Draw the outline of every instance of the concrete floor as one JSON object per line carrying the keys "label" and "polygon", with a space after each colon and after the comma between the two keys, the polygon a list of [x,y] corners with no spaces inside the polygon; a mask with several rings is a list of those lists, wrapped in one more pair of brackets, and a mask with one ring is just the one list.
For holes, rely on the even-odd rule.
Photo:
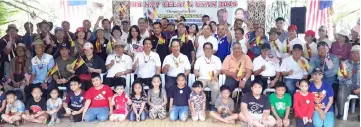
{"label": "concrete floor", "polygon": [[[243,125],[243,124],[238,121],[237,121],[236,125],[230,125],[222,123],[213,123],[211,119],[209,118],[204,122],[194,122],[190,120],[189,118],[187,122],[179,122],[181,121],[173,122],[169,121],[169,119],[163,120],[153,120],[147,119],[146,121],[140,122],[134,122],[126,121],[122,123],[104,122],[96,122],[88,123],[84,122],[76,123],[72,123],[67,119],[62,119],[61,123],[56,125],[56,127],[117,127],[121,126],[130,127],[221,127],[239,127]],[[350,114],[349,119],[346,121],[337,120],[335,125],[337,125],[334,127],[360,127],[360,122],[358,122],[357,118],[357,114],[360,114],[358,113],[352,113],[354,114]],[[48,127],[48,125],[41,125],[37,124],[27,123],[28,124],[20,125],[20,127]],[[0,125],[0,127],[11,127],[11,125],[7,124],[5,125]],[[293,123],[292,127],[295,127],[294,121],[291,123]]]}

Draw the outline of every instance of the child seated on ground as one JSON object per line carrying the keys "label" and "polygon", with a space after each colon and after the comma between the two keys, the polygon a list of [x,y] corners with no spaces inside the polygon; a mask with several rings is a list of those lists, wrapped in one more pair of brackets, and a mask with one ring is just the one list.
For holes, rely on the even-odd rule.
{"label": "child seated on ground", "polygon": [[116,84],[114,89],[115,93],[113,97],[112,96],[111,106],[115,107],[115,108],[112,115],[111,113],[109,120],[110,119],[111,122],[116,122],[114,121],[123,122],[125,120],[128,114],[128,110],[127,108],[129,103],[129,105],[131,104],[131,100],[129,98],[127,94],[124,90],[124,85],[118,84]]}
{"label": "child seated on ground", "polygon": [[85,96],[86,102],[85,101],[82,117],[86,122],[92,122],[96,120],[103,122],[107,120],[110,113],[111,115],[114,108],[110,105],[113,94],[113,93],[112,89],[107,85],[102,84],[102,81],[99,73],[91,73],[91,78],[93,86],[87,91]]}
{"label": "child seated on ground", "polygon": [[59,92],[58,88],[55,88],[50,91],[50,97],[52,97],[48,99],[46,105],[47,103],[47,112],[51,117],[51,121],[50,119],[49,125],[54,125],[56,122],[56,124],[60,123],[60,119],[58,117],[58,113],[62,106],[62,101],[59,97]]}
{"label": "child seated on ground", "polygon": [[166,117],[166,111],[165,107],[167,103],[167,95],[165,90],[163,89],[162,88],[161,79],[160,75],[154,75],[152,78],[152,84],[153,88],[152,89],[148,91],[148,103],[150,107],[149,113],[149,117],[150,119],[154,119],[158,117],[160,119],[165,119]]}
{"label": "child seated on ground", "polygon": [[286,87],[284,83],[282,82],[277,82],[277,84],[275,86],[275,93],[270,94],[269,99],[271,107],[272,114],[276,119],[276,126],[279,127],[288,127],[290,124],[289,116],[290,112],[290,108],[292,104],[292,100],[290,95],[288,93],[284,93],[286,92]]}
{"label": "child seated on ground", "polygon": [[266,126],[273,127],[276,123],[275,119],[270,115],[270,105],[268,99],[265,95],[262,94],[262,82],[256,80],[251,83],[251,90],[252,92],[244,94],[241,104],[241,113],[239,113],[239,117],[241,121],[246,123],[247,125],[244,126],[250,125],[248,126],[262,127]]}
{"label": "child seated on ground", "polygon": [[238,119],[238,115],[237,114],[233,114],[234,108],[234,102],[232,98],[230,98],[230,94],[231,94],[229,86],[225,85],[222,85],[220,88],[221,96],[218,97],[215,102],[215,106],[210,113],[210,115],[213,119],[214,122],[220,121],[229,124],[235,124],[235,120]]}
{"label": "child seated on ground", "polygon": [[5,114],[2,114],[1,117],[4,121],[14,125],[17,126],[19,126],[21,118],[22,112],[23,114],[25,110],[25,106],[24,103],[17,99],[16,95],[14,91],[8,91],[6,97],[7,104],[6,107]]}
{"label": "child seated on ground", "polygon": [[201,81],[195,81],[192,86],[193,89],[190,95],[190,105],[192,120],[194,121],[199,121],[197,120],[204,121],[205,121],[206,115],[205,116],[206,104],[206,97],[204,92],[203,91],[203,85]]}
{"label": "child seated on ground", "polygon": [[66,96],[66,100],[64,101],[63,106],[65,110],[66,114],[65,115],[70,117],[70,121],[73,122],[81,122],[82,120],[82,115],[84,107],[85,100],[84,95],[85,97],[85,91],[84,91],[80,88],[81,84],[79,77],[75,76],[76,77],[72,77],[69,82],[71,91],[68,92]]}
{"label": "child seated on ground", "polygon": [[29,98],[26,104],[26,107],[25,114],[22,114],[22,118],[23,118],[25,123],[28,122],[30,122],[42,124],[47,124],[47,121],[48,115],[46,111],[46,100],[42,98],[42,88],[40,87],[34,87],[31,94],[33,98]]}
{"label": "child seated on ground", "polygon": [[135,81],[132,86],[132,91],[131,95],[132,107],[130,113],[129,120],[132,121],[143,121],[145,120],[147,116],[146,107],[147,98],[143,90],[142,83],[139,81]]}
{"label": "child seated on ground", "polygon": [[300,91],[295,93],[294,98],[294,104],[293,104],[296,122],[296,127],[313,127],[312,118],[312,117],[314,110],[314,105],[313,101],[314,97],[312,93],[308,92],[309,86],[309,81],[305,79],[304,79],[299,82],[300,86],[299,84]]}
{"label": "child seated on ground", "polygon": [[170,114],[170,120],[173,121],[177,120],[186,121],[189,115],[189,98],[191,91],[191,89],[186,84],[186,78],[185,74],[181,73],[177,75],[176,79],[177,85],[170,88],[169,96],[170,96],[169,110]]}

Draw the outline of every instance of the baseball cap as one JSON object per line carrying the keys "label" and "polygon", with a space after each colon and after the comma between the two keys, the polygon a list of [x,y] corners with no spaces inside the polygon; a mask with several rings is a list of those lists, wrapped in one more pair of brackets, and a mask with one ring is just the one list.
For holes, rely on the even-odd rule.
{"label": "baseball cap", "polygon": [[310,36],[315,37],[315,32],[312,30],[308,30],[305,32],[305,36],[306,35]]}
{"label": "baseball cap", "polygon": [[291,25],[288,27],[288,31],[293,30],[297,31],[297,26],[295,25]]}
{"label": "baseball cap", "polygon": [[264,43],[261,47],[262,50],[266,49],[270,50],[268,49],[271,49],[270,45],[268,43]]}
{"label": "baseball cap", "polygon": [[102,27],[98,27],[97,26],[96,31],[101,30],[105,31],[104,30],[104,28]]}
{"label": "baseball cap", "polygon": [[65,43],[61,43],[60,45],[60,49],[67,48],[65,49],[70,49],[69,44]]}
{"label": "baseball cap", "polygon": [[81,31],[85,32],[85,29],[83,27],[79,27],[77,28],[75,33],[77,33]]}
{"label": "baseball cap", "polygon": [[83,49],[93,49],[93,44],[89,42],[87,42],[83,45]]}
{"label": "baseball cap", "polygon": [[59,31],[63,31],[63,28],[59,27],[57,27],[54,29],[54,33],[57,33]]}
{"label": "baseball cap", "polygon": [[271,28],[269,32],[268,33],[268,34],[277,33],[278,35],[277,28],[273,27],[274,28]]}
{"label": "baseball cap", "polygon": [[294,51],[296,49],[303,50],[303,48],[301,44],[294,44],[292,48]]}
{"label": "baseball cap", "polygon": [[344,36],[348,36],[349,34],[347,30],[343,29],[337,34],[339,34]]}
{"label": "baseball cap", "polygon": [[360,46],[359,45],[355,45],[351,48],[351,52],[358,51],[359,53],[360,49]]}
{"label": "baseball cap", "polygon": [[320,68],[315,68],[312,72],[312,74],[323,74],[323,70]]}
{"label": "baseball cap", "polygon": [[44,46],[44,44],[42,40],[38,39],[37,39],[31,44],[34,45],[40,45]]}
{"label": "baseball cap", "polygon": [[319,28],[319,30],[322,30],[327,31],[328,29],[326,25],[321,25]]}

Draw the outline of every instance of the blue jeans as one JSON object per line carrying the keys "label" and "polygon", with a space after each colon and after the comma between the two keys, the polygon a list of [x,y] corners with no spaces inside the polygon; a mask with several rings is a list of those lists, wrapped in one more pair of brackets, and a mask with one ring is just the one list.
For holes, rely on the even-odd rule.
{"label": "blue jeans", "polygon": [[334,116],[334,112],[327,112],[325,116],[325,118],[326,119],[322,120],[321,119],[318,112],[316,111],[315,110],[312,118],[313,124],[316,127],[334,127],[335,121]]}
{"label": "blue jeans", "polygon": [[108,119],[109,113],[109,108],[107,107],[104,107],[100,108],[89,108],[86,113],[84,119],[87,122],[92,122],[96,120],[100,121],[101,122],[106,121]]}
{"label": "blue jeans", "polygon": [[327,77],[324,76],[322,80],[324,82],[326,82],[330,84],[331,85],[335,83],[337,76],[336,74],[335,76]]}
{"label": "blue jeans", "polygon": [[189,113],[189,109],[188,106],[174,106],[173,104],[170,114],[170,120],[173,121],[178,120],[178,119],[182,121],[186,121],[188,117]]}
{"label": "blue jeans", "polygon": [[287,88],[287,93],[288,93],[293,97],[294,94],[296,90],[296,83],[301,79],[286,79],[285,77],[284,82]]}
{"label": "blue jeans", "polygon": [[[136,115],[134,111],[133,110],[130,112],[129,119],[131,121],[136,121]],[[146,119],[147,115],[146,111],[142,110],[144,111],[140,114],[140,121],[144,121]],[[138,112],[139,114],[139,109]]]}

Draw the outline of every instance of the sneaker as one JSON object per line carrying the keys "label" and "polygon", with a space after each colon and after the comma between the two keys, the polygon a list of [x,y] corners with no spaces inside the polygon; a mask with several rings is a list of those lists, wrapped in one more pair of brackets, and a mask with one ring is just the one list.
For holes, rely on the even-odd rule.
{"label": "sneaker", "polygon": [[342,119],[342,115],[340,114],[339,114],[335,117],[340,120]]}
{"label": "sneaker", "polygon": [[49,122],[48,125],[51,126],[55,125],[55,122],[53,120]]}
{"label": "sneaker", "polygon": [[60,119],[58,118],[56,118],[55,123],[58,124],[60,123]]}

